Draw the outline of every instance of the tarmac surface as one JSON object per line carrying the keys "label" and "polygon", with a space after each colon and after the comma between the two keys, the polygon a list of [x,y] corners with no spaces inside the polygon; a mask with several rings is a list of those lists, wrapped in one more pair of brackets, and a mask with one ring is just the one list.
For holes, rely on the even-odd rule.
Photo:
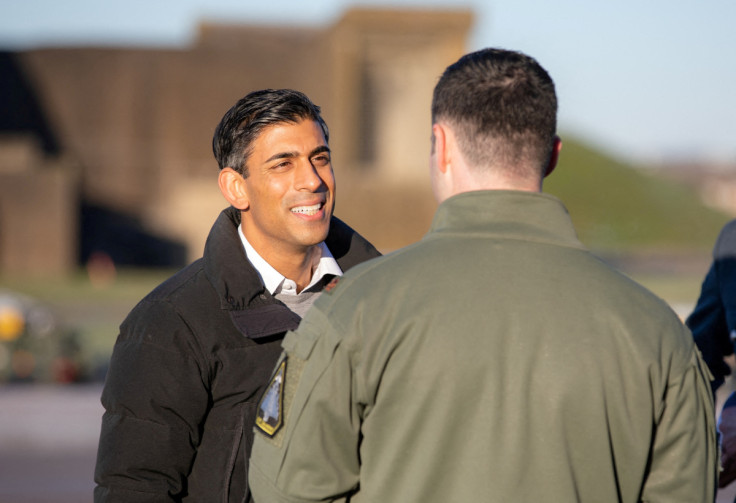
{"label": "tarmac surface", "polygon": [[57,386],[32,384],[0,385],[0,503],[83,503],[92,502],[93,478],[97,444],[103,410],[99,400],[102,384]]}
{"label": "tarmac surface", "polygon": [[[101,418],[103,411],[99,401],[102,384],[56,386],[24,384],[20,385],[0,385],[0,503],[92,503],[93,475]],[[736,482],[718,494],[717,503],[732,503],[736,494]]]}

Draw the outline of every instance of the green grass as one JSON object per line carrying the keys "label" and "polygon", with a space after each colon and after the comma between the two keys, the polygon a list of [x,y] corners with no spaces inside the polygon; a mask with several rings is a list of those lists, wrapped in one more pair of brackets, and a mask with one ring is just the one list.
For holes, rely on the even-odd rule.
{"label": "green grass", "polygon": [[681,304],[693,307],[699,295],[704,275],[697,275],[692,273],[675,275],[669,274],[656,274],[638,273],[629,275],[633,279],[640,283],[662,298],[666,300],[673,305]]}
{"label": "green grass", "polygon": [[649,250],[660,252],[675,250],[706,251],[711,249],[720,229],[731,217],[706,207],[700,199],[694,188],[650,173],[619,161],[572,139],[563,141],[563,147],[557,169],[545,182],[545,191],[562,199],[566,204],[581,240],[592,249],[627,251],[634,250]]}
{"label": "green grass", "polygon": [[97,303],[136,301],[158,284],[174,272],[170,270],[146,269],[118,269],[113,282],[103,286],[95,285],[90,279],[86,271],[80,270],[69,276],[49,277],[22,277],[4,276],[0,277],[0,288],[7,288],[37,298],[46,302],[63,304],[71,301]]}

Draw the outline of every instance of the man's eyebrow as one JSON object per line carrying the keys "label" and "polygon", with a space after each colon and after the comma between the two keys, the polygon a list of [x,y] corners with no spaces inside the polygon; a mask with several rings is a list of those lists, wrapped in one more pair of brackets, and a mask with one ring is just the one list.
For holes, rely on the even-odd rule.
{"label": "man's eyebrow", "polygon": [[[288,151],[286,152],[280,152],[273,155],[264,161],[264,163],[268,163],[278,159],[284,159],[298,157],[299,153],[295,152]],[[309,157],[325,152],[329,153],[331,152],[328,146],[323,145],[314,149],[309,153]]]}
{"label": "man's eyebrow", "polygon": [[264,161],[264,163],[268,163],[275,160],[280,159],[297,157],[299,153],[293,152],[281,152],[273,155]]}
{"label": "man's eyebrow", "polygon": [[320,153],[327,152],[327,153],[331,153],[329,147],[325,145],[322,145],[311,151],[309,156],[311,157]]}

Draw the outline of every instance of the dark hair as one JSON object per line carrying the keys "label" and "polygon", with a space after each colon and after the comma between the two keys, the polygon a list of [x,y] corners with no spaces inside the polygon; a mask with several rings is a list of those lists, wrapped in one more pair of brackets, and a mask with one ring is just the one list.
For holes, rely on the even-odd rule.
{"label": "dark hair", "polygon": [[546,167],[552,153],[556,131],[557,100],[553,81],[545,70],[532,58],[522,53],[499,49],[488,48],[465,55],[445,70],[434,90],[432,106],[432,122],[445,120],[454,127],[462,153],[470,165],[480,167],[500,163],[506,170],[528,170],[530,166],[540,171]]}
{"label": "dark hair", "polygon": [[291,89],[267,89],[250,93],[238,101],[224,116],[216,128],[213,138],[213,152],[220,168],[229,167],[248,177],[246,162],[252,151],[253,142],[266,127],[281,123],[296,123],[302,120],[313,120],[320,125],[325,137],[325,141],[329,141],[328,127],[320,114],[320,107],[311,102],[305,94]]}

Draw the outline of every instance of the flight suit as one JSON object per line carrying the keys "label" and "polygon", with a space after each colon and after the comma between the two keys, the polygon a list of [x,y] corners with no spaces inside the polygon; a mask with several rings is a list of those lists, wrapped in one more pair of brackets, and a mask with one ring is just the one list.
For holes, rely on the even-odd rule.
{"label": "flight suit", "polygon": [[295,332],[289,332],[283,342],[284,352],[259,409],[249,477],[256,503],[338,500],[383,503],[470,501],[501,502],[713,502],[716,483],[717,450],[709,376],[688,330],[665,302],[589,253],[577,239],[565,207],[551,195],[510,191],[477,191],[454,196],[440,204],[429,234],[416,244],[354,268],[326,290]]}

